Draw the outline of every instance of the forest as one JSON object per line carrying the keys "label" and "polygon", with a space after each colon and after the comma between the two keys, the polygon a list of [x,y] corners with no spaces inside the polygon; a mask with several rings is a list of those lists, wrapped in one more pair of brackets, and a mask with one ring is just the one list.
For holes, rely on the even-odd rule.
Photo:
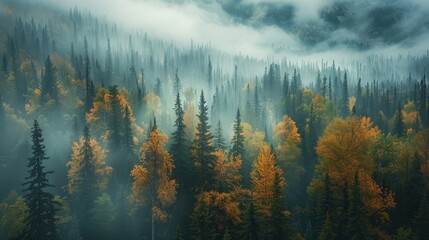
{"label": "forest", "polygon": [[[429,240],[429,92],[426,76],[429,72],[429,52],[380,54],[370,52],[372,41],[343,43],[363,54],[299,58],[302,48],[289,55],[260,57],[222,50],[211,44],[190,40],[185,44],[110,20],[79,7],[59,8],[35,1],[4,0],[0,8],[0,239],[71,240],[113,239],[232,240],[317,240],[348,239]],[[294,30],[304,43],[315,44],[313,28],[299,28],[288,20],[285,28]]]}

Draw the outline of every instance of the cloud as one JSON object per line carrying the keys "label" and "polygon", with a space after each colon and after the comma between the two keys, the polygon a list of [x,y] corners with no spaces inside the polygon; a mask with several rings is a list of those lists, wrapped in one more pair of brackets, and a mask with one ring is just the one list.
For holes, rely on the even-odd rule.
{"label": "cloud", "polygon": [[220,5],[215,2],[211,2],[203,7],[190,1],[184,1],[179,4],[160,1],[154,1],[112,0],[108,1],[102,0],[94,0],[90,1],[82,0],[58,0],[54,1],[44,0],[67,9],[76,5],[81,9],[86,9],[99,16],[105,16],[109,20],[120,23],[122,26],[134,29],[141,29],[146,32],[155,36],[173,40],[183,45],[189,44],[191,40],[200,44],[209,44],[223,51],[252,56],[264,57],[273,53],[272,46],[281,44],[293,48],[300,48],[299,40],[294,36],[283,31],[279,28],[275,26],[263,26],[257,29],[245,24],[235,22],[231,16],[223,11]]}
{"label": "cloud", "polygon": [[261,57],[285,54],[291,52],[323,52],[330,51],[335,48],[349,48],[357,51],[395,47],[406,52],[415,48],[422,49],[422,36],[426,36],[429,31],[429,2],[425,0],[377,0],[373,1],[333,0],[206,0],[166,0],[162,1],[144,0],[42,0],[67,9],[76,5],[81,9],[89,10],[99,16],[103,16],[133,30],[140,29],[152,35],[167,39],[171,39],[183,46],[189,46],[191,39],[200,44],[208,44],[220,50],[233,53]]}

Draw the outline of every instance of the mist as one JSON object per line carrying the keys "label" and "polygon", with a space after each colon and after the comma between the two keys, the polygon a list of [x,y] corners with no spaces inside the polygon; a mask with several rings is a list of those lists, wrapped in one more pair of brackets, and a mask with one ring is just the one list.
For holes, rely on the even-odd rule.
{"label": "mist", "polygon": [[[373,239],[429,236],[423,225],[426,200],[429,187],[427,180],[428,159],[429,95],[426,78],[429,73],[429,2],[421,0],[338,1],[330,0],[303,1],[259,0],[146,0],[36,0],[4,0],[0,5],[0,239],[34,239],[40,233],[47,239],[255,239],[330,239],[369,236]],[[29,186],[43,186],[45,206],[58,205],[58,209],[47,209],[42,222],[46,227],[37,227],[33,199],[41,196]],[[36,185],[37,181],[46,181],[47,185]],[[357,230],[352,226],[366,226]]]}

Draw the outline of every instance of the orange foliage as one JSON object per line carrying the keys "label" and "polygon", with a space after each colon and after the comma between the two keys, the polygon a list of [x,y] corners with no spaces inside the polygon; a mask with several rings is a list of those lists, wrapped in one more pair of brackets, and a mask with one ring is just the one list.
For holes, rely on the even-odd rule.
{"label": "orange foliage", "polygon": [[269,146],[265,145],[266,146],[261,147],[257,162],[255,163],[254,168],[251,173],[251,178],[253,185],[252,197],[257,213],[265,217],[270,217],[271,213],[274,196],[274,187],[276,175],[280,177],[280,188],[284,188],[285,184],[285,180],[281,168],[277,166],[274,155],[272,154]]}
{"label": "orange foliage", "polygon": [[[320,176],[325,176],[325,173],[329,173],[332,183],[342,189],[348,187],[351,192],[350,186],[354,185],[354,174],[359,173],[359,185],[361,189],[364,204],[369,213],[378,217],[381,222],[389,220],[388,209],[395,207],[395,203],[393,195],[389,190],[380,188],[371,177],[374,170],[374,164],[369,154],[371,147],[375,142],[380,133],[377,127],[373,127],[369,118],[365,117],[361,119],[354,117],[350,117],[344,120],[337,118],[326,129],[325,133],[320,139],[316,148],[317,153],[321,159],[318,169]],[[315,180],[311,185],[317,185]]]}
{"label": "orange foliage", "polygon": [[231,156],[228,162],[226,154],[223,150],[219,150],[215,152],[216,160],[214,168],[215,174],[215,178],[217,185],[223,188],[234,189],[240,187],[240,182],[242,178],[240,172],[242,161],[240,155],[235,158]]}
{"label": "orange foliage", "polygon": [[[72,148],[72,152],[71,159],[66,165],[70,168],[68,172],[68,178],[67,191],[71,194],[75,194],[79,192],[81,187],[81,176],[80,172],[83,162],[83,155],[80,154],[81,150],[84,145],[84,139],[82,136],[79,141],[75,142]],[[106,165],[106,158],[107,150],[103,149],[95,139],[91,138],[90,141],[90,145],[93,151],[93,158],[97,179],[99,189],[104,190],[108,182],[109,177],[112,171],[112,167]]]}
{"label": "orange foliage", "polygon": [[162,209],[166,206],[170,205],[175,201],[176,191],[176,181],[171,179],[172,173],[174,166],[171,156],[164,148],[168,138],[165,134],[161,133],[157,128],[151,132],[148,140],[144,143],[140,149],[140,164],[135,166],[131,173],[133,179],[132,192],[129,198],[138,207],[142,206],[148,198],[151,199],[157,199],[151,202],[154,216],[157,220],[166,221],[168,214]]}
{"label": "orange foliage", "polygon": [[320,163],[320,170],[323,172],[329,171],[330,175],[334,182],[336,182],[342,186],[352,186],[354,181],[354,175],[358,169],[359,170],[369,174],[371,174],[373,170],[373,163],[370,158],[369,153],[370,147],[375,141],[380,132],[377,127],[373,127],[369,118],[364,117],[360,119],[356,117],[350,117],[344,120],[337,118],[328,126],[323,136],[320,138],[316,148],[317,154],[323,159]]}

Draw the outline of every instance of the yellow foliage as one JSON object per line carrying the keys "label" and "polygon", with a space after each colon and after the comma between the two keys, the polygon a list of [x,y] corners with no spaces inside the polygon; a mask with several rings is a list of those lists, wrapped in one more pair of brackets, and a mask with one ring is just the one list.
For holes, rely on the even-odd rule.
{"label": "yellow foliage", "polygon": [[[83,156],[80,152],[84,145],[84,139],[82,136],[78,141],[73,144],[72,150],[71,159],[66,165],[70,168],[68,172],[68,178],[67,191],[71,194],[75,194],[79,192],[81,187],[80,185],[82,180],[80,171],[83,163]],[[90,141],[90,145],[93,151],[93,157],[92,159],[95,167],[95,171],[97,178],[98,188],[102,191],[107,185],[109,177],[112,171],[112,167],[106,165],[106,158],[107,150],[103,149],[95,139],[91,138]]]}
{"label": "yellow foliage", "polygon": [[274,138],[278,143],[277,148],[281,156],[281,159],[288,160],[293,160],[297,158],[300,154],[300,150],[297,145],[301,143],[301,137],[299,133],[295,123],[291,118],[284,114],[282,121],[277,124],[274,130]]}
{"label": "yellow foliage", "polygon": [[186,109],[184,113],[184,123],[186,126],[185,131],[187,135],[188,139],[193,139],[196,133],[196,128],[198,123],[198,119],[196,114],[195,106],[191,104],[189,104]]}
{"label": "yellow foliage", "polygon": [[159,96],[152,92],[150,92],[145,96],[144,101],[146,102],[148,110],[148,113],[153,114],[158,117],[161,113],[161,101]]}
{"label": "yellow foliage", "polygon": [[259,149],[266,144],[264,140],[265,136],[266,135],[262,132],[258,131],[253,131],[252,126],[246,122],[242,122],[244,141],[244,147],[246,150],[246,155],[248,159],[256,159],[259,152]]}
{"label": "yellow foliage", "polygon": [[271,213],[274,196],[274,187],[276,175],[280,178],[280,188],[284,188],[285,182],[282,169],[277,166],[274,155],[272,154],[269,146],[265,145],[260,150],[257,161],[254,166],[254,168],[251,173],[251,178],[253,185],[253,189],[252,194],[253,202],[255,206],[255,211],[259,214],[265,217],[270,217]]}

